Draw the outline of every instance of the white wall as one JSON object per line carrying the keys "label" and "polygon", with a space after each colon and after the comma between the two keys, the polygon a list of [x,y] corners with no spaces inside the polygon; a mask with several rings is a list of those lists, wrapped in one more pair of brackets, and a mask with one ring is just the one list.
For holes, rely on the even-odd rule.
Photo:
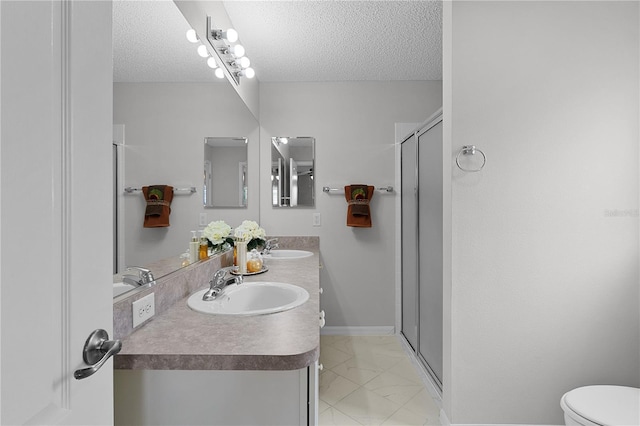
{"label": "white wall", "polygon": [[450,358],[445,376],[445,407],[452,424],[559,424],[563,422],[559,401],[564,392],[582,385],[604,383],[639,386],[640,382],[639,319],[638,149],[639,131],[639,2],[455,2],[448,10],[452,12],[445,36],[445,67],[453,70],[445,76],[445,122],[450,122],[451,161],[463,145],[475,144],[488,155],[485,170],[472,175],[453,168],[452,197],[452,280],[450,289],[449,346]]}
{"label": "white wall", "polygon": [[[261,185],[261,223],[271,235],[320,235],[322,263],[321,284],[324,289],[321,303],[326,315],[328,326],[356,327],[393,327],[395,323],[395,198],[400,195],[376,192],[371,203],[373,228],[351,228],[346,226],[346,204],[344,195],[329,195],[322,192],[322,186],[340,187],[353,183],[364,183],[379,186],[394,185],[395,122],[422,122],[442,105],[441,82],[358,82],[324,83],[261,83],[260,98],[261,176],[262,182],[269,182],[270,140],[271,136],[310,136],[316,138],[316,166],[315,171],[316,207],[293,209],[272,208],[269,185]],[[312,215],[315,211],[322,215],[322,227],[312,227]]]}
{"label": "white wall", "polygon": [[[259,178],[256,165],[259,161],[259,128],[257,122],[232,88],[226,83],[114,83],[114,124],[125,124],[125,186],[139,187],[151,184],[167,184],[176,187],[196,186],[198,193],[191,195],[176,195],[171,205],[170,228],[143,228],[144,198],[140,193],[123,197],[125,205],[126,264],[144,265],[151,261],[178,255],[187,249],[192,230],[203,229],[199,225],[199,214],[204,211],[207,215],[207,223],[214,220],[224,220],[234,228],[246,219],[259,220]],[[248,137],[249,196],[248,208],[204,209],[202,201],[204,138],[212,136],[225,137]],[[237,166],[234,174],[229,181],[238,181]]]}

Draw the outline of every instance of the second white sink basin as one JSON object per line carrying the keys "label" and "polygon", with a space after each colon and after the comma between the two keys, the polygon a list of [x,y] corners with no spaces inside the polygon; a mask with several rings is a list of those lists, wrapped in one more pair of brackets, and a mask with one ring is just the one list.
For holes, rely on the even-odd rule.
{"label": "second white sink basin", "polygon": [[202,296],[208,289],[200,290],[189,297],[187,303],[190,308],[201,313],[220,315],[262,315],[285,311],[301,305],[309,299],[309,293],[301,287],[285,283],[275,282],[251,282],[228,286],[214,301],[203,301]]}
{"label": "second white sink basin", "polygon": [[273,250],[268,254],[264,255],[264,258],[269,259],[298,259],[313,256],[313,252],[302,250],[293,250],[281,249],[283,250],[277,249],[279,250]]}
{"label": "second white sink basin", "polygon": [[125,293],[136,288],[137,287],[124,283],[121,282],[117,283],[113,283],[113,297],[115,297]]}

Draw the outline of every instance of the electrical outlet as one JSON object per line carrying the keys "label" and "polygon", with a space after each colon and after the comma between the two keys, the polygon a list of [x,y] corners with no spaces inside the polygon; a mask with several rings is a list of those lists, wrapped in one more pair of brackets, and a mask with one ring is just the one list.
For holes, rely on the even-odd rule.
{"label": "electrical outlet", "polygon": [[207,213],[200,213],[199,218],[199,225],[202,226],[206,226],[207,224]]}
{"label": "electrical outlet", "polygon": [[321,225],[321,214],[319,213],[313,213],[313,226],[316,227],[320,227]]}
{"label": "electrical outlet", "polygon": [[155,304],[154,293],[152,293],[132,303],[133,317],[133,328],[135,328],[149,319],[154,316],[155,312]]}

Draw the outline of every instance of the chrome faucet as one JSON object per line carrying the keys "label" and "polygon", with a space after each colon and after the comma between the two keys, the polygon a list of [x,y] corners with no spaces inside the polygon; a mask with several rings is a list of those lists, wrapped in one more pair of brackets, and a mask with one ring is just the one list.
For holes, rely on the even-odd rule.
{"label": "chrome faucet", "polygon": [[127,271],[134,270],[139,273],[136,275],[123,275],[123,282],[132,286],[139,287],[147,284],[151,284],[155,283],[154,276],[150,270],[142,267],[134,266],[130,266],[126,268]]}
{"label": "chrome faucet", "polygon": [[210,287],[204,294],[202,300],[205,301],[210,301],[215,300],[218,295],[222,292],[225,287],[231,284],[239,285],[243,283],[243,279],[242,275],[238,275],[230,278],[226,278],[226,274],[236,268],[232,266],[219,269],[214,275],[209,283]]}
{"label": "chrome faucet", "polygon": [[278,242],[277,244],[278,239],[277,238],[273,238],[266,241],[265,244],[262,254],[269,254],[271,250],[279,247]]}

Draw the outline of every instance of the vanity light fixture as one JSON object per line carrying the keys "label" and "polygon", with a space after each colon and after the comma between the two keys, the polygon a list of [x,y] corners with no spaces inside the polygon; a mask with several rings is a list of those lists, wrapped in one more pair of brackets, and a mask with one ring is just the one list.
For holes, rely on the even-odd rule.
{"label": "vanity light fixture", "polygon": [[245,55],[245,48],[239,44],[231,44],[238,41],[238,32],[231,28],[224,31],[220,29],[216,29],[210,16],[207,16],[207,40],[215,53],[221,67],[216,69],[216,76],[220,78],[224,77],[225,73],[222,69],[226,70],[226,74],[234,81],[236,85],[240,85],[240,77],[253,78],[256,72],[250,67],[250,61]]}

